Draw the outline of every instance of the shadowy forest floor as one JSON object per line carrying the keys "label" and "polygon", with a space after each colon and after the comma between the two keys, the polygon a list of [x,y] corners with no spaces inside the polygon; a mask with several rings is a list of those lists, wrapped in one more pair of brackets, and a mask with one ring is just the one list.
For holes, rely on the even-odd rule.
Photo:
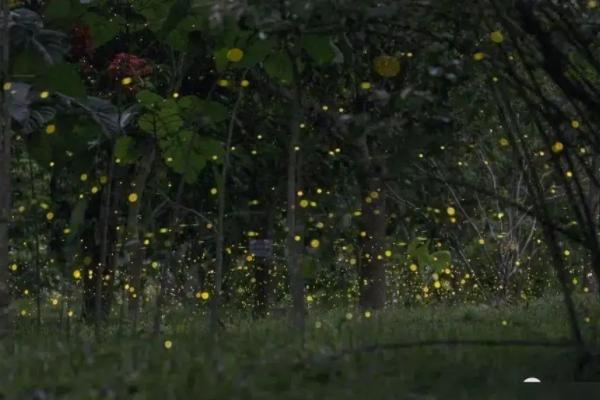
{"label": "shadowy forest floor", "polygon": [[[592,360],[579,373],[588,383],[572,383],[579,359],[574,347],[525,346],[518,343],[508,346],[487,345],[476,342],[458,344],[451,341],[521,341],[554,342],[569,341],[570,333],[562,303],[559,298],[544,298],[527,305],[492,307],[469,305],[448,306],[440,305],[391,309],[368,318],[354,310],[311,311],[304,338],[289,328],[285,319],[273,318],[255,321],[230,312],[216,340],[207,331],[207,317],[200,313],[172,313],[159,337],[147,334],[143,328],[135,334],[113,325],[103,330],[101,342],[95,340],[93,330],[72,319],[69,333],[57,327],[57,321],[47,318],[41,332],[26,319],[21,320],[15,336],[0,345],[0,399],[372,399],[529,399],[598,398],[600,391],[600,363]],[[600,309],[594,297],[576,298],[583,332],[590,348],[600,351]],[[522,385],[523,379],[532,376],[542,379],[543,385]],[[401,345],[428,340],[425,346]]]}

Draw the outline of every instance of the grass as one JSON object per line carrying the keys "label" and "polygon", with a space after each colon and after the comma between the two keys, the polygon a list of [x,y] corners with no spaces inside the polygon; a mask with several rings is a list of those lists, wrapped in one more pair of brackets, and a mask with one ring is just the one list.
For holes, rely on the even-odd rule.
{"label": "grass", "polygon": [[[553,341],[569,340],[570,334],[560,298],[545,298],[528,305],[495,308],[471,305],[452,306],[434,305],[408,309],[397,308],[367,318],[353,310],[311,311],[304,339],[281,319],[252,320],[232,312],[227,318],[226,327],[215,341],[207,332],[204,315],[171,314],[169,325],[158,338],[143,333],[125,335],[112,328],[106,330],[103,341],[96,343],[89,329],[76,325],[70,335],[47,326],[39,334],[22,323],[15,337],[0,346],[0,398],[5,399],[371,399],[498,399],[532,398],[559,399],[563,390],[599,391],[600,385],[571,385],[578,356],[572,348],[502,346],[442,345],[381,350],[386,344],[433,340],[520,340]],[[576,299],[586,340],[596,350],[600,349],[600,308],[590,297]],[[521,385],[522,380],[530,376],[538,377],[544,382],[564,383],[546,392],[548,385]],[[586,367],[585,378],[600,382],[600,362]],[[166,340],[172,343],[171,349],[164,348]]]}

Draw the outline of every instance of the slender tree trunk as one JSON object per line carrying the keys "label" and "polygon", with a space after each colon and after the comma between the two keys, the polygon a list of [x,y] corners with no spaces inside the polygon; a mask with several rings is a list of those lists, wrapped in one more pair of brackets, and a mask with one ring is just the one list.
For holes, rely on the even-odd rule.
{"label": "slender tree trunk", "polygon": [[226,197],[226,190],[230,157],[230,151],[232,143],[235,124],[238,109],[243,97],[243,91],[240,91],[230,119],[224,159],[221,171],[217,176],[218,202],[218,208],[216,240],[216,257],[215,280],[215,287],[211,304],[210,323],[211,331],[214,333],[218,327],[219,316],[218,315],[222,292],[224,257],[224,228]]}
{"label": "slender tree trunk", "polygon": [[360,152],[358,174],[359,185],[361,189],[362,205],[360,224],[361,232],[359,239],[362,244],[362,255],[359,262],[359,286],[360,290],[359,303],[362,309],[384,309],[386,300],[385,254],[385,247],[387,223],[386,200],[381,177],[382,167],[378,166],[371,156],[366,136],[362,136],[358,141],[358,148]]}
{"label": "slender tree trunk", "polygon": [[115,165],[114,158],[114,146],[111,142],[110,156],[108,162],[108,173],[107,182],[102,193],[102,197],[100,205],[99,227],[100,245],[100,259],[98,265],[98,275],[96,279],[95,304],[95,316],[94,323],[96,339],[100,338],[100,333],[101,319],[108,317],[103,302],[103,298],[106,302],[106,294],[104,289],[107,285],[105,278],[105,271],[107,270],[109,245],[109,232],[110,220],[112,219],[111,212],[111,204]]}
{"label": "slender tree trunk", "polygon": [[[174,257],[175,251],[170,249],[166,265],[162,266],[160,274],[159,292],[156,299],[156,306],[153,323],[153,334],[157,336],[160,332],[162,316],[162,308],[166,294],[167,286],[168,270],[176,261],[176,257]],[[177,230],[179,223],[180,207],[176,206],[173,210],[172,218],[170,226],[174,227],[174,230],[171,234],[171,241],[174,243],[177,238]],[[185,182],[182,176],[178,188],[175,201],[177,205],[181,204],[181,200],[185,186]]]}
{"label": "slender tree trunk", "polygon": [[[41,309],[41,275],[40,254],[39,231],[37,221],[32,223],[33,235],[34,237],[32,241],[33,249],[33,260],[35,276],[35,289],[36,311],[36,324],[39,330],[41,327],[42,322]],[[28,161],[28,166],[30,177],[30,186],[32,199],[36,199],[35,182],[35,178],[33,170],[33,164],[31,158]]]}
{"label": "slender tree trunk", "polygon": [[131,280],[129,283],[133,290],[130,296],[129,310],[131,314],[132,324],[134,332],[137,328],[137,324],[139,315],[140,299],[143,295],[142,278],[143,263],[145,255],[145,250],[140,235],[141,206],[143,199],[144,190],[154,162],[156,149],[153,140],[149,140],[145,147],[146,150],[142,159],[138,164],[136,168],[135,176],[130,195],[134,193],[138,196],[135,201],[129,201],[129,209],[127,223],[127,228],[126,249],[129,253],[131,258],[130,265],[130,276]]}
{"label": "slender tree trunk", "polygon": [[299,242],[294,238],[297,234],[296,208],[297,198],[297,159],[298,161],[297,146],[299,145],[300,131],[301,109],[300,99],[297,97],[293,100],[292,117],[290,123],[290,136],[288,152],[287,185],[287,220],[286,255],[288,267],[289,282],[293,306],[291,315],[292,319],[292,323],[295,328],[303,332],[305,323],[304,278],[299,259]]}
{"label": "slender tree trunk", "polygon": [[2,47],[0,51],[0,66],[1,70],[0,83],[0,337],[4,336],[10,332],[9,323],[10,319],[9,314],[10,298],[8,284],[9,242],[9,227],[11,215],[11,195],[12,191],[10,175],[11,157],[11,118],[8,110],[7,97],[9,93],[3,86],[11,81],[8,74],[9,58],[9,30],[8,25],[9,9],[8,0],[0,0],[1,12],[0,43]]}
{"label": "slender tree trunk", "polygon": [[[254,264],[255,292],[253,310],[253,314],[255,318],[260,318],[265,316],[270,306],[271,299],[270,292],[270,274],[273,263],[272,258],[268,257],[257,257]],[[273,241],[274,233],[275,211],[277,209],[273,206],[271,206],[265,211],[267,219],[266,238]]]}

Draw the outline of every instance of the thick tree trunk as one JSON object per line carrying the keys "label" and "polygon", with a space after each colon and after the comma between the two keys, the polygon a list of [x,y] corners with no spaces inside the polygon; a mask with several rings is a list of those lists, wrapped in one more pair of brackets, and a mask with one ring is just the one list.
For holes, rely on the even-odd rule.
{"label": "thick tree trunk", "polygon": [[359,264],[359,286],[360,290],[359,305],[364,309],[372,309],[376,310],[384,308],[386,302],[385,249],[387,222],[386,202],[382,178],[383,169],[372,159],[366,136],[362,136],[357,143],[360,152],[358,174],[358,178],[362,199],[362,212],[360,220],[361,233],[359,240],[362,244],[362,254]]}
{"label": "thick tree trunk", "polygon": [[9,227],[11,215],[11,181],[10,177],[11,155],[11,123],[7,101],[8,91],[4,89],[4,84],[10,81],[8,74],[9,50],[9,33],[8,22],[9,9],[8,0],[0,2],[2,6],[0,21],[6,21],[1,26],[0,35],[1,39],[0,62],[1,73],[0,80],[0,337],[5,336],[9,331],[9,313],[10,299],[8,283],[9,245]]}

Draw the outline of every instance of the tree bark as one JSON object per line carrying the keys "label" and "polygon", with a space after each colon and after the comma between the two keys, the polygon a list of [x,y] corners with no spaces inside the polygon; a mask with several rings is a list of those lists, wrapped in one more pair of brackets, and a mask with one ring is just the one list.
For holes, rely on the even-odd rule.
{"label": "tree bark", "polygon": [[8,71],[9,59],[9,30],[8,26],[9,10],[8,0],[0,1],[2,5],[2,22],[0,34],[2,43],[0,66],[1,70],[0,83],[0,338],[9,333],[9,314],[10,298],[8,282],[9,246],[9,227],[11,215],[11,195],[12,191],[10,175],[11,157],[11,120],[8,108],[7,97],[9,92],[4,89],[4,84],[10,82]]}
{"label": "tree bark", "polygon": [[357,143],[360,154],[358,164],[358,179],[361,192],[362,206],[360,222],[361,235],[358,240],[361,242],[362,254],[359,264],[359,286],[360,290],[359,301],[360,308],[377,310],[385,308],[386,297],[385,256],[384,258],[387,222],[386,202],[382,179],[383,167],[378,165],[371,155],[366,136],[365,134],[358,139]]}
{"label": "tree bark", "polygon": [[140,302],[140,298],[143,294],[142,285],[142,277],[143,263],[145,255],[145,249],[140,236],[140,232],[141,206],[143,199],[144,190],[154,162],[156,151],[153,140],[149,140],[145,147],[146,149],[143,157],[136,167],[135,177],[132,186],[132,193],[137,194],[137,200],[133,202],[129,201],[129,207],[127,223],[127,235],[125,247],[131,258],[130,265],[130,287],[133,287],[133,291],[130,296],[129,309],[134,330],[136,329],[139,315]]}
{"label": "tree bark", "polygon": [[297,192],[297,163],[298,157],[296,148],[299,144],[300,132],[301,106],[299,97],[293,98],[292,113],[292,117],[290,123],[290,136],[288,152],[287,187],[287,217],[286,226],[287,230],[286,245],[286,252],[290,289],[293,304],[291,316],[293,326],[300,331],[304,331],[306,309],[304,299],[304,280],[303,273],[299,259],[299,242],[294,238],[297,234],[297,216],[296,212]]}

